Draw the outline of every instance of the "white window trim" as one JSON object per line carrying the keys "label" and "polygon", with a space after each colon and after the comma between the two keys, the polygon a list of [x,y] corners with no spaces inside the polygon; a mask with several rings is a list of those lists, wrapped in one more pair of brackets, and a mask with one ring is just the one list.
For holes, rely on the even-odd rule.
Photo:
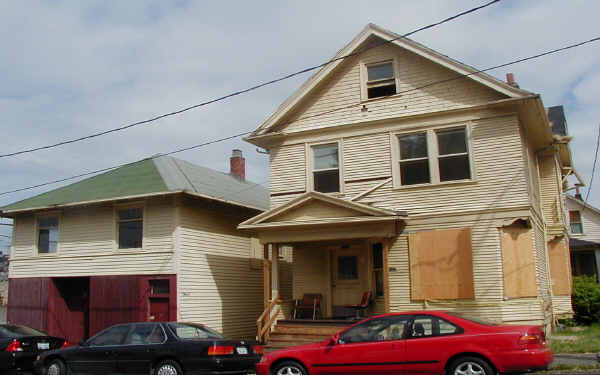
{"label": "white window trim", "polygon": [[[361,92],[361,102],[371,101],[384,99],[398,94],[399,89],[398,68],[397,59],[392,57],[392,58],[375,61],[361,61],[360,66]],[[367,67],[372,66],[379,65],[391,62],[393,67],[394,72],[394,76],[396,87],[396,94],[388,96],[377,97],[373,98],[368,98],[367,81],[368,83],[368,74]]]}
{"label": "white window trim", "polygon": [[[572,236],[584,236],[585,232],[584,220],[583,219],[582,211],[577,209],[570,209],[572,210],[568,210],[569,224],[569,231]],[[579,212],[580,223],[582,231],[580,232],[582,233],[573,233],[572,230],[570,214],[571,211],[575,211]]]}
{"label": "white window trim", "polygon": [[[138,252],[146,249],[147,219],[147,211],[146,202],[134,202],[132,203],[120,204],[114,205],[113,210],[113,226],[114,230],[113,243],[113,252]],[[119,248],[119,221],[120,223],[118,212],[119,210],[128,209],[133,208],[142,208],[142,248]]]}
{"label": "white window trim", "polygon": [[[393,189],[406,189],[435,186],[462,184],[471,184],[477,182],[473,153],[471,131],[472,124],[470,122],[465,124],[450,124],[441,126],[416,128],[401,132],[390,132],[390,143],[392,154],[392,167]],[[439,166],[438,161],[440,157],[438,149],[436,131],[443,130],[457,129],[465,127],[467,148],[471,178],[458,180],[444,181],[440,181]],[[400,166],[400,155],[399,136],[414,134],[416,133],[426,133],[430,174],[430,182],[421,184],[405,185],[401,185]]]}
{"label": "white window trim", "polygon": [[[58,211],[49,211],[42,213],[36,214],[34,217],[35,222],[34,224],[35,228],[34,233],[34,243],[33,250],[34,256],[41,257],[51,257],[58,256],[60,251],[61,237],[63,222],[62,216],[62,212]],[[41,218],[47,218],[50,217],[58,217],[58,238],[56,252],[42,253],[39,252],[39,229],[40,231],[39,220]]]}
{"label": "white window trim", "polygon": [[314,191],[314,176],[313,171],[314,162],[313,147],[315,146],[331,144],[337,143],[338,147],[338,159],[339,183],[340,191],[338,192],[324,193],[327,194],[344,194],[344,173],[343,164],[344,166],[343,157],[343,139],[333,139],[335,140],[322,141],[310,143],[305,143],[306,165],[306,171],[307,191]]}

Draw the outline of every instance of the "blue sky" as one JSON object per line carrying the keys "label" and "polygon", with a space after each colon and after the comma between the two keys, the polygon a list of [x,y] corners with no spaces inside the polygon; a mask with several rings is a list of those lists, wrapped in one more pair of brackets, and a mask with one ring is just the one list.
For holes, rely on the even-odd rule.
{"label": "blue sky", "polygon": [[[1,150],[10,151],[33,147],[112,128],[208,100],[327,60],[370,22],[401,34],[483,3],[473,0],[449,1],[427,0],[405,1],[267,1],[263,2],[135,1],[62,1],[0,2],[0,75]],[[305,75],[235,98],[148,125],[59,148],[0,159],[0,192],[6,191],[130,161],[256,128],[274,109],[306,79]],[[472,66],[483,68],[598,36],[597,19],[600,3],[592,1],[528,1],[504,0],[497,5],[411,37],[417,41]],[[511,71],[522,88],[541,94],[546,106],[565,105],[576,166],[586,181],[590,179],[600,110],[598,90],[600,83],[600,42],[556,55],[490,72],[502,80]],[[237,139],[176,155],[183,159],[226,172],[232,148],[242,148],[247,161],[247,178],[260,183],[268,183],[267,156],[255,152],[255,147]],[[54,186],[0,196],[0,206],[58,187]],[[600,207],[600,178],[590,196],[590,203]],[[9,227],[0,226],[0,234],[10,235]],[[0,249],[7,247],[7,240],[0,236]]]}

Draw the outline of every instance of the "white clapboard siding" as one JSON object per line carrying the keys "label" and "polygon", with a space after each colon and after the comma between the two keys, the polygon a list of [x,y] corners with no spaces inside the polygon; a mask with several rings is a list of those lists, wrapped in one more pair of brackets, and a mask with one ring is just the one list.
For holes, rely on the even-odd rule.
{"label": "white clapboard siding", "polygon": [[541,209],[540,194],[539,166],[537,158],[535,154],[535,150],[531,147],[529,145],[526,149],[529,182],[530,186],[530,200],[533,207],[537,214],[541,217],[542,213]]}
{"label": "white clapboard siding", "polygon": [[[462,108],[504,98],[502,95],[467,78],[454,80],[420,89],[416,89],[434,82],[456,78],[458,74],[417,55],[392,45],[386,45],[366,52],[359,57],[347,59],[330,78],[326,80],[304,100],[297,110],[281,121],[281,127],[287,131],[294,131],[383,119],[393,117],[408,116],[444,110]],[[370,63],[396,59],[398,90],[399,94],[393,97],[365,102],[368,112],[361,111],[360,68],[361,62]],[[352,105],[356,106],[340,109]]]}
{"label": "white clapboard siding", "polygon": [[[403,187],[395,189],[390,183],[361,198],[358,202],[365,202],[381,208],[407,211],[409,215],[450,213],[460,211],[496,209],[510,207],[525,206],[529,204],[528,186],[525,165],[521,149],[521,141],[516,116],[507,116],[480,120],[472,123],[472,154],[475,172],[475,181],[463,184],[445,184],[408,188]],[[359,194],[380,183],[379,181],[346,183],[345,192],[348,197]],[[381,164],[389,165],[391,156],[388,152],[387,157],[376,160]],[[370,143],[365,136],[363,146],[368,149]],[[390,173],[382,177],[391,177]],[[357,151],[361,148],[357,146]]]}
{"label": "white clapboard siding", "polygon": [[271,149],[269,153],[270,157],[270,193],[295,192],[304,191],[306,188],[306,175],[305,168],[306,170],[305,148],[303,144],[298,144]]}
{"label": "white clapboard siding", "polygon": [[568,218],[568,211],[579,211],[581,218],[583,230],[583,234],[571,234],[573,238],[594,242],[600,242],[600,214],[595,210],[588,208],[584,208],[583,204],[577,202],[571,199],[566,199],[567,215]]}
{"label": "white clapboard siding", "polygon": [[344,138],[344,153],[343,157],[344,167],[343,172],[345,181],[374,178],[383,178],[391,176],[391,151],[389,137],[389,133],[376,133],[368,135]]}
{"label": "white clapboard siding", "polygon": [[144,205],[143,249],[117,249],[117,224],[113,206],[96,206],[77,208],[66,208],[59,213],[59,240],[57,254],[37,254],[36,245],[36,218],[32,215],[21,215],[16,218],[15,249],[11,256],[10,277],[39,277],[144,274],[171,274],[175,272],[173,239],[174,223],[174,211],[171,200],[157,198],[146,201]]}
{"label": "white clapboard siding", "polygon": [[562,220],[561,214],[557,209],[559,200],[558,191],[559,188],[556,165],[556,161],[554,155],[546,156],[541,155],[538,159],[540,175],[541,204],[545,222],[548,225],[560,224]]}
{"label": "white clapboard siding", "polygon": [[503,297],[502,274],[502,264],[499,232],[495,220],[485,219],[474,221],[465,221],[459,217],[449,217],[444,224],[410,225],[405,229],[409,232],[436,229],[462,228],[470,227],[472,233],[473,269],[475,296],[475,301],[430,301],[426,303],[411,300],[410,273],[408,239],[406,235],[399,236],[392,243],[389,258],[390,266],[393,270],[390,274],[390,306],[392,311],[401,311],[428,308],[429,309],[448,309],[474,315],[494,321],[510,323],[527,321],[541,324],[544,320],[542,305],[540,299],[524,298],[505,301]]}
{"label": "white clapboard siding", "polygon": [[250,338],[256,336],[256,320],[263,310],[263,270],[252,266],[251,257],[253,253],[251,238],[246,234],[236,230],[236,227],[244,218],[224,215],[215,209],[210,209],[194,205],[187,205],[180,209],[178,285],[179,296],[179,320],[202,323],[222,332],[228,336]]}

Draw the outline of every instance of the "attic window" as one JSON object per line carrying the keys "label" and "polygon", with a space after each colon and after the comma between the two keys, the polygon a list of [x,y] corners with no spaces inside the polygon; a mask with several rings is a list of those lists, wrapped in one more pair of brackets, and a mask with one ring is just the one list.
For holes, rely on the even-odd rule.
{"label": "attic window", "polygon": [[367,95],[368,99],[387,96],[396,94],[396,82],[394,73],[393,62],[388,62],[369,65],[367,67],[367,83],[366,81]]}

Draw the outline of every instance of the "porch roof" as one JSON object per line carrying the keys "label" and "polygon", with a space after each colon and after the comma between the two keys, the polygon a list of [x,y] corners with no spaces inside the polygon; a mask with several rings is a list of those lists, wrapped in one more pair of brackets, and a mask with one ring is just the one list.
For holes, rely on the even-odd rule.
{"label": "porch roof", "polygon": [[[337,231],[339,236],[352,237],[351,232],[356,233],[356,228],[377,226],[387,228],[386,233],[396,232],[396,223],[407,219],[407,213],[402,211],[394,211],[370,206],[350,201],[319,192],[307,192],[283,205],[260,214],[240,224],[237,229],[254,231],[260,234],[286,228],[286,233],[282,233],[277,237],[285,239],[287,233],[290,241],[294,241],[304,237],[298,232],[308,230],[313,231],[318,228],[346,227],[352,228],[345,232],[350,236],[344,236],[342,232]],[[332,239],[333,231],[328,231],[328,235],[324,235],[323,239]],[[382,232],[375,230],[374,234]]]}

